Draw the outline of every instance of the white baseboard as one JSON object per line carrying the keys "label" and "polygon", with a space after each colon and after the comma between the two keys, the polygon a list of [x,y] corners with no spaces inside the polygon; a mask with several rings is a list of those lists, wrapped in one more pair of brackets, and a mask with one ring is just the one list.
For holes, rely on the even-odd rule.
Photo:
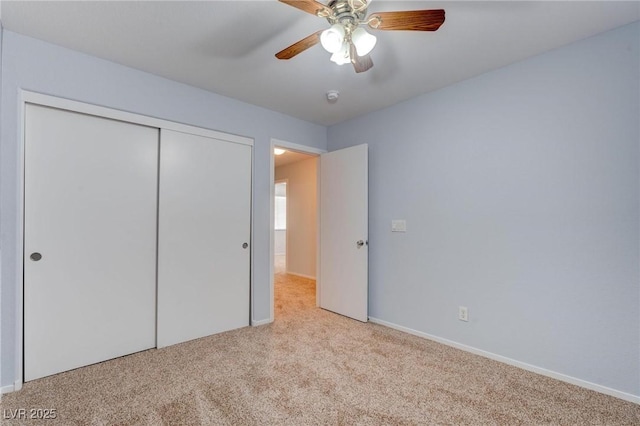
{"label": "white baseboard", "polygon": [[14,384],[1,387],[0,388],[0,394],[4,394],[16,391],[19,391],[22,387],[22,382],[17,380]]}
{"label": "white baseboard", "polygon": [[287,274],[296,276],[308,279],[315,280],[316,280],[316,277],[314,276],[307,275],[293,272],[287,271],[286,272]]}
{"label": "white baseboard", "polygon": [[638,396],[593,383],[577,378],[553,371],[489,352],[473,347],[453,341],[435,336],[382,320],[377,318],[369,317],[370,322],[381,325],[436,342],[462,350],[532,372],[585,388],[591,390],[637,404],[640,404],[640,396]]}
{"label": "white baseboard", "polygon": [[14,385],[8,385],[6,386],[0,387],[0,394],[4,394],[12,392],[15,392]]}
{"label": "white baseboard", "polygon": [[273,322],[273,319],[267,318],[268,319],[258,320],[252,320],[251,322],[251,326],[259,326],[268,324]]}

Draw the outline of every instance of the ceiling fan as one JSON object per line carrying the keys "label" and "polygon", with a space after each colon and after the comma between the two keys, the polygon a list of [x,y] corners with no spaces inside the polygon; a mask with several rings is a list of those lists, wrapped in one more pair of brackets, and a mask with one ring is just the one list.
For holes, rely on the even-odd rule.
{"label": "ceiling fan", "polygon": [[340,65],[347,63],[352,63],[357,74],[368,70],[374,65],[369,54],[377,42],[376,37],[366,31],[363,27],[367,26],[374,30],[391,30],[436,31],[441,26],[445,19],[445,11],[441,9],[385,12],[372,13],[365,19],[370,0],[329,0],[326,5],[314,0],[278,0],[281,2],[322,18],[326,18],[331,25],[329,29],[318,31],[282,50],[275,55],[279,59],[288,60],[320,42],[325,49],[332,55],[330,60]]}

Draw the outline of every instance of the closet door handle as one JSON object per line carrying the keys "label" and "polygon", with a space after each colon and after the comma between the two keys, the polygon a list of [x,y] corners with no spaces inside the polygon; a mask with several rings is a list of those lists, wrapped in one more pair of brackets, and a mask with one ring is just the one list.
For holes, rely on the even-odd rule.
{"label": "closet door handle", "polygon": [[242,244],[242,248],[244,249],[248,248],[248,243],[246,242]]}
{"label": "closet door handle", "polygon": [[33,261],[37,261],[41,260],[42,256],[40,253],[36,252],[35,252],[30,255],[30,259]]}

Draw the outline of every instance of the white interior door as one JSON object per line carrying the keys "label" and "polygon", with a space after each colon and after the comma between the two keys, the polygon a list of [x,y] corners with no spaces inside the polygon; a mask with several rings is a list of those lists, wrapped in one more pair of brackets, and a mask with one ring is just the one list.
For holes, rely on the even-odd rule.
{"label": "white interior door", "polygon": [[368,320],[368,168],[367,145],[364,144],[320,155],[320,307],[364,322]]}
{"label": "white interior door", "polygon": [[34,105],[27,105],[25,136],[24,281],[24,364],[26,381],[150,348],[155,346],[155,296],[158,129]]}
{"label": "white interior door", "polygon": [[251,146],[162,129],[161,134],[161,149],[158,265],[158,348],[169,345],[249,325],[250,255]]}

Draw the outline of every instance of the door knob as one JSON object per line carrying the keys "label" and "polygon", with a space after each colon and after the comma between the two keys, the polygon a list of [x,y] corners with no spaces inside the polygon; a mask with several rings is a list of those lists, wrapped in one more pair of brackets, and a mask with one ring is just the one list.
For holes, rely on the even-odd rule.
{"label": "door knob", "polygon": [[33,261],[39,261],[42,257],[41,253],[35,252],[30,255],[30,259]]}
{"label": "door knob", "polygon": [[244,249],[248,248],[248,242],[247,244],[246,242],[242,244],[242,248]]}
{"label": "door knob", "polygon": [[365,242],[362,240],[358,240],[356,244],[357,244],[357,248],[360,248],[364,246]]}

